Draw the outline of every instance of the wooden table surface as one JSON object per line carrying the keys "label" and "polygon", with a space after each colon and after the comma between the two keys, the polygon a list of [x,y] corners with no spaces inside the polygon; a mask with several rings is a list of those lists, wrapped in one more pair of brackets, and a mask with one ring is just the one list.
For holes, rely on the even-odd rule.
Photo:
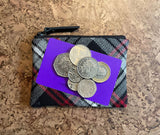
{"label": "wooden table surface", "polygon": [[[123,0],[119,1],[115,0],[1,0],[0,3],[0,134],[5,135],[5,134],[28,135],[34,134],[35,135],[45,134],[62,135],[135,135],[156,135],[160,134],[160,0],[156,0],[152,1],[148,0]],[[70,25],[79,25],[81,28],[73,34],[90,35],[125,35],[130,41],[127,62],[127,86],[129,99],[127,108],[123,109],[112,109],[80,108],[57,108],[53,107],[47,108],[34,109],[29,106],[32,75],[32,57],[31,42],[34,36],[37,32],[42,31],[44,27],[63,26],[67,26]]]}

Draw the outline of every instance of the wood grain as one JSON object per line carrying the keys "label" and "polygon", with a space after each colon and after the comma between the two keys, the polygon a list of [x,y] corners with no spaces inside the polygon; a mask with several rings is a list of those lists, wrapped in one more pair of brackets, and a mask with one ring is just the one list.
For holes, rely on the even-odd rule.
{"label": "wood grain", "polygon": [[[160,37],[160,0],[151,1],[149,0],[123,0],[119,1],[115,0],[29,0],[1,0],[0,3],[0,109],[0,134],[33,135],[45,134],[63,135],[87,135],[148,135],[146,134],[155,135],[160,134],[160,91]],[[127,84],[129,100],[127,108],[123,109],[107,109],[85,108],[54,108],[56,107],[34,109],[29,106],[30,95],[32,75],[32,57],[31,42],[34,36],[37,32],[42,31],[44,27],[63,26],[67,26],[70,25],[78,25],[82,28],[77,32],[71,34],[90,35],[125,35],[130,41],[127,63]]]}

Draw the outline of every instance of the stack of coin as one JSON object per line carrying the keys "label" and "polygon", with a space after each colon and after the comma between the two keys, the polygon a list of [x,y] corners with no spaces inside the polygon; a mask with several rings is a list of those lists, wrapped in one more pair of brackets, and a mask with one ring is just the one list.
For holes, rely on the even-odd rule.
{"label": "stack of coin", "polygon": [[86,46],[82,45],[77,45],[72,48],[71,49],[69,53],[63,53],[58,55],[54,61],[53,64],[54,69],[57,74],[58,75],[64,77],[68,77],[68,81],[67,84],[70,90],[77,91],[81,97],[82,96],[84,98],[88,98],[93,96],[96,92],[97,89],[96,84],[95,82],[100,83],[104,82],[109,79],[110,75],[111,72],[109,67],[106,63],[102,62],[98,62],[93,58],[91,57],[91,53],[89,49]]}

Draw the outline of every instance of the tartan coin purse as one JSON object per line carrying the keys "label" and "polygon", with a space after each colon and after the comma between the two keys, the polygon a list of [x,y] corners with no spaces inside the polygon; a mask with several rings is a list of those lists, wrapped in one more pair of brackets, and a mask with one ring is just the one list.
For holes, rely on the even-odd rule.
{"label": "tartan coin purse", "polygon": [[[43,32],[39,32],[34,38],[32,42],[33,60],[33,70],[32,68],[33,75],[32,84],[30,105],[33,107],[55,106],[67,106],[88,107],[126,107],[127,105],[128,100],[127,96],[126,77],[126,62],[128,46],[129,42],[126,38],[126,37],[122,35],[112,36],[105,35],[103,36],[92,36],[70,35],[49,35],[53,33],[64,32],[72,32],[78,29],[80,27],[78,26],[69,26],[67,27],[59,27],[45,28]],[[105,106],[91,101],[80,97],[74,96],[70,94],[59,91],[36,83],[36,79],[42,62],[43,58],[48,42],[49,38],[55,38],[75,45],[77,44],[81,44],[85,45],[91,50],[111,56],[116,58],[121,59],[122,62],[120,70],[117,79],[110,101],[109,105]]]}

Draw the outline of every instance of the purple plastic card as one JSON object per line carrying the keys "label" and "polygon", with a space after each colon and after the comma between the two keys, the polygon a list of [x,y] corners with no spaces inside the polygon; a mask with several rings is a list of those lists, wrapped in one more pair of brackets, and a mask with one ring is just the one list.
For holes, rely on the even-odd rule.
{"label": "purple plastic card", "polygon": [[[52,38],[51,38],[48,43],[43,59],[37,78],[36,82],[44,86],[48,87],[67,93],[80,97],[78,93],[74,91],[72,91],[68,88],[67,83],[68,78],[61,77],[57,75],[52,66],[55,59],[57,55],[71,51],[69,50],[75,45],[65,42]],[[114,88],[121,65],[121,60],[113,57],[108,56],[104,54],[99,53],[91,50],[92,57],[96,59],[97,61],[101,61],[109,65],[109,66],[111,70],[111,74],[108,80],[102,83],[96,83],[97,87],[97,91],[94,96],[90,98],[85,98],[87,99],[103,105],[108,105],[110,101],[111,96]]]}

